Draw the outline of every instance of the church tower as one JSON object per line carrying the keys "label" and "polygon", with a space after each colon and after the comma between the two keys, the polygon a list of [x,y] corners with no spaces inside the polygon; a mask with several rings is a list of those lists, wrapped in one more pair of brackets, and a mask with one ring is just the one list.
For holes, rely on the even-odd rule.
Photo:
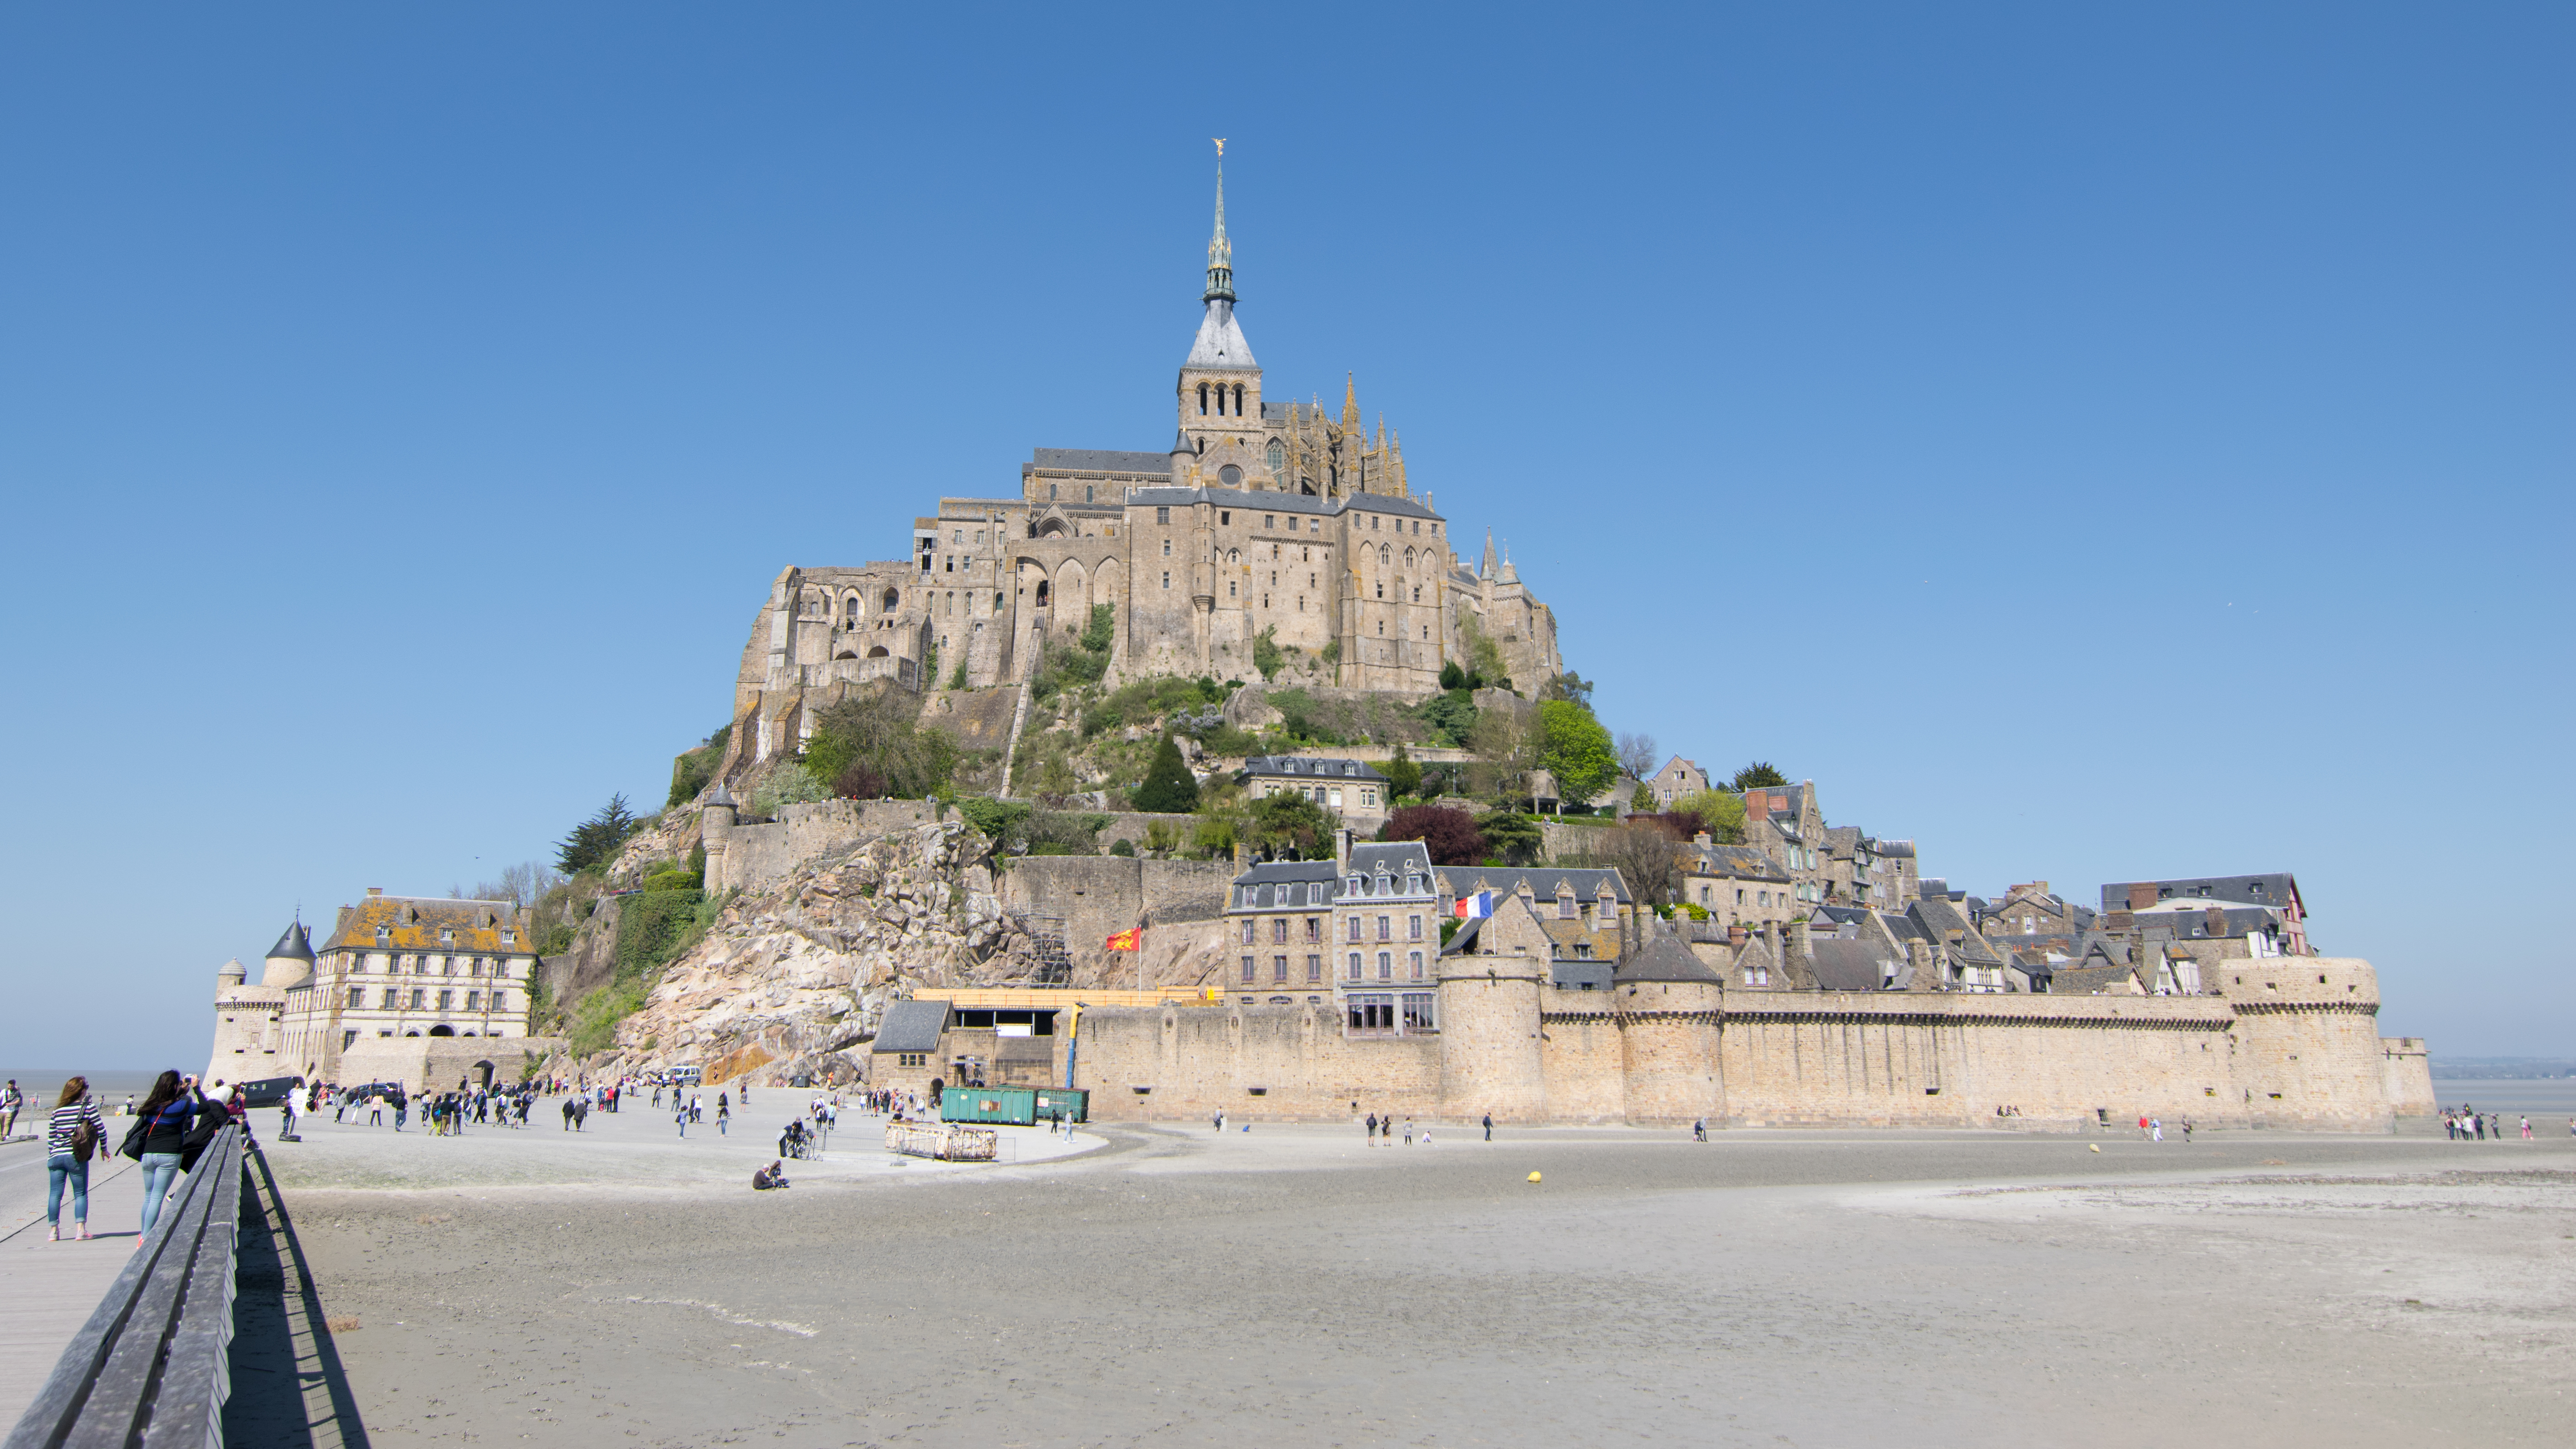
{"label": "church tower", "polygon": [[1190,352],[1179,372],[1177,398],[1180,432],[1193,448],[1185,476],[1176,468],[1175,483],[1240,488],[1261,487],[1270,475],[1263,450],[1266,439],[1261,398],[1261,372],[1235,316],[1231,243],[1225,226],[1220,140],[1214,226],[1208,252],[1203,317]]}

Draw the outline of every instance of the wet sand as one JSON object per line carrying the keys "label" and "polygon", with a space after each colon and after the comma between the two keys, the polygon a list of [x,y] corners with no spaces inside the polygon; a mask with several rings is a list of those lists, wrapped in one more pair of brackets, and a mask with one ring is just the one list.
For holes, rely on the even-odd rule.
{"label": "wet sand", "polygon": [[576,1186],[583,1155],[556,1143],[544,1172],[508,1143],[407,1143],[513,1159],[488,1173],[459,1151],[414,1188],[341,1188],[328,1141],[272,1150],[330,1315],[363,1323],[335,1338],[373,1443],[928,1445],[1259,1444],[2174,1444],[2205,1436],[2265,1444],[2562,1443],[2576,1406],[2576,1153],[2567,1144],[2231,1134],[2157,1145],[2122,1136],[1737,1132],[1697,1145],[1684,1134],[1607,1129],[1508,1132],[1492,1146],[1444,1130],[1435,1145],[1364,1150],[1354,1129],[1260,1127],[1249,1134],[1176,1126],[1103,1128],[1099,1151],[1041,1164],[927,1172],[877,1163],[771,1195],[713,1181]]}

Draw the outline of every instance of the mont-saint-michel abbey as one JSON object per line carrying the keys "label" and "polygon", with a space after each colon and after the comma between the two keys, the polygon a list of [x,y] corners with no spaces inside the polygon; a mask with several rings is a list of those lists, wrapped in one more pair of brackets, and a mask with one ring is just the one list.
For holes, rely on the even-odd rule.
{"label": "mont-saint-michel abbey", "polygon": [[813,711],[859,683],[890,678],[909,688],[1004,685],[1026,677],[1048,632],[1080,632],[1101,604],[1114,608],[1111,681],[1154,675],[1249,676],[1257,636],[1332,660],[1336,686],[1422,695],[1435,689],[1443,664],[1468,656],[1469,630],[1493,641],[1513,679],[1540,681],[1559,672],[1555,619],[1486,536],[1462,550],[1451,521],[1409,477],[1396,432],[1364,425],[1353,381],[1345,377],[1338,409],[1265,395],[1263,372],[1240,322],[1220,171],[1200,322],[1175,380],[1176,434],[1162,452],[1037,447],[1007,494],[939,498],[936,513],[913,519],[909,556],[879,563],[787,567],[775,580],[743,655],[735,714],[750,730],[736,748],[755,761],[794,739]]}

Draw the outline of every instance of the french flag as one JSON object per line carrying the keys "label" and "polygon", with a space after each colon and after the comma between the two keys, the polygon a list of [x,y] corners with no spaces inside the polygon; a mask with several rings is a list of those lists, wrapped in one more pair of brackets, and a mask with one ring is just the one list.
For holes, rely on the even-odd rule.
{"label": "french flag", "polygon": [[1454,904],[1453,913],[1459,919],[1464,920],[1490,918],[1492,912],[1492,892],[1479,892],[1461,898]]}

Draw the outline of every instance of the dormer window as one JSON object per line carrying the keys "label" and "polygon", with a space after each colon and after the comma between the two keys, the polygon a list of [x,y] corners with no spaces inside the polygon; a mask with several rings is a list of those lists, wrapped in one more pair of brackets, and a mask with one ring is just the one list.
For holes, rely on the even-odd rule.
{"label": "dormer window", "polygon": [[501,942],[505,945],[515,944],[516,934],[514,929],[505,928],[501,932]]}
{"label": "dormer window", "polygon": [[454,928],[441,927],[439,938],[442,943],[452,943],[455,938]]}
{"label": "dormer window", "polygon": [[383,944],[388,943],[390,938],[390,925],[381,924],[376,927],[375,933],[377,944]]}

